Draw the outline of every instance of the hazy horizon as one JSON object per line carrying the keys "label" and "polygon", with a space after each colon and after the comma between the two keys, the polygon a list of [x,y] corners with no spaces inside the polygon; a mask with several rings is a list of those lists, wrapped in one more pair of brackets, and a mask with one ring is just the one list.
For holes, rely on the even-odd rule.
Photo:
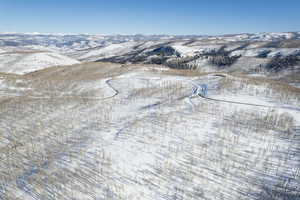
{"label": "hazy horizon", "polygon": [[110,34],[94,33],[77,33],[57,32],[15,32],[11,31],[5,32],[0,32],[0,34],[19,34],[38,35],[88,35],[107,36],[136,36],[140,35],[145,36],[185,36],[200,36],[206,37],[204,36],[214,37],[230,35],[234,35],[251,34],[262,34],[281,33],[299,33],[300,31],[298,30],[294,30],[296,31],[292,31],[272,32],[246,32],[234,33],[214,34],[144,34],[140,33],[124,34],[114,33]]}

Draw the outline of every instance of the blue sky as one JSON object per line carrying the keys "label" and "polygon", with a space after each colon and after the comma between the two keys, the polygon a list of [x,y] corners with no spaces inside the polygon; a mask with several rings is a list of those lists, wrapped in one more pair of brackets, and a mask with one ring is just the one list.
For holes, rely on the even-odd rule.
{"label": "blue sky", "polygon": [[35,32],[58,33],[88,33],[111,34],[209,34],[215,35],[220,34],[254,32],[271,32],[300,31],[300,0],[204,0],[187,0],[183,1],[169,0],[73,0],[0,0],[0,32]]}

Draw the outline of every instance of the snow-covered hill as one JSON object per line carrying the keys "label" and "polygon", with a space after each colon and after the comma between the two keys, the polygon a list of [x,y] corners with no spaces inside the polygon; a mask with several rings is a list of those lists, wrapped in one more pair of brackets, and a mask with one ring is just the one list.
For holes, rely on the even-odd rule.
{"label": "snow-covered hill", "polygon": [[[300,59],[300,36],[299,32],[290,32],[286,33],[278,33],[238,34],[214,36],[178,36],[156,35],[114,35],[62,34],[51,34],[29,33],[25,34],[11,33],[0,34],[0,52],[33,51],[46,51],[61,54],[76,60],[85,61],[102,61],[118,63],[140,63],[163,64],[173,68],[192,69],[203,71],[215,71],[213,70],[228,71],[237,70],[251,72],[256,71],[278,71],[295,69],[298,71]],[[69,58],[59,57],[61,61],[66,59],[65,63],[72,63]]]}
{"label": "snow-covered hill", "polygon": [[12,53],[1,53],[0,56],[0,72],[20,74],[24,74],[35,71],[43,69],[49,67],[54,66],[71,65],[80,63],[80,62],[74,59],[56,53],[50,52],[16,52]]}
{"label": "snow-covered hill", "polygon": [[87,49],[104,46],[111,44],[115,44],[120,43],[131,41],[143,41],[168,39],[175,38],[175,36],[155,35],[148,36],[140,35],[99,35],[77,34],[51,34],[29,33],[0,33],[0,46],[10,47],[43,49],[47,48],[49,50],[64,52],[68,52]]}
{"label": "snow-covered hill", "polygon": [[8,47],[29,48],[39,48],[63,52],[67,52],[90,49],[93,48],[106,46],[110,44],[115,44],[132,41],[138,42],[151,41],[160,41],[164,40],[169,41],[175,41],[182,40],[186,41],[195,40],[206,40],[208,39],[212,41],[215,40],[228,42],[243,41],[272,41],[285,40],[300,39],[300,34],[297,32],[290,32],[288,33],[270,33],[248,34],[223,35],[219,36],[199,36],[195,35],[187,36],[179,36],[157,35],[99,35],[77,34],[52,34],[30,33],[0,33],[0,46]]}
{"label": "snow-covered hill", "polygon": [[[186,71],[168,69],[152,65],[125,65],[95,62],[70,67],[66,66],[59,68],[54,67],[24,76],[0,75],[0,155],[3,159],[0,163],[0,199],[7,200],[112,200],[242,200],[299,200],[300,194],[300,104],[299,89],[282,83],[233,74],[204,74],[196,72],[185,75]],[[208,87],[206,96],[196,95],[204,83]]]}

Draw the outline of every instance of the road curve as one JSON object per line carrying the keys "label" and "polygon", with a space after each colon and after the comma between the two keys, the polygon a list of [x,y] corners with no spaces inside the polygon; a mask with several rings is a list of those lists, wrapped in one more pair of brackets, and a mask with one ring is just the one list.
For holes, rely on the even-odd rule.
{"label": "road curve", "polygon": [[[198,88],[192,92],[194,93],[191,95],[196,95],[204,99],[212,101],[228,103],[235,104],[244,105],[260,107],[271,108],[275,108],[275,106],[270,106],[258,104],[247,103],[243,102],[233,101],[218,99],[207,97],[199,92],[200,90],[201,92],[202,86],[192,81],[190,82],[196,87]],[[221,74],[217,74],[213,75],[213,76],[225,78],[227,77],[227,75]]]}
{"label": "road curve", "polygon": [[11,95],[5,95],[5,97],[24,97],[32,99],[68,99],[75,98],[79,99],[94,100],[105,100],[113,98],[119,94],[119,91],[111,85],[111,83],[110,82],[114,79],[112,78],[107,80],[106,79],[105,84],[114,91],[114,94],[110,96],[106,97],[101,97],[103,98],[97,97],[91,97],[77,96],[70,96],[66,95],[64,96],[46,97],[33,96]]}

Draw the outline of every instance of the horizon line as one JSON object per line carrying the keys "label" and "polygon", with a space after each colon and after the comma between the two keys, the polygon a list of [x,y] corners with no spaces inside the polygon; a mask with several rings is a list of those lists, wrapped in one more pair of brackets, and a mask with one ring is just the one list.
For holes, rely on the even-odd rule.
{"label": "horizon line", "polygon": [[0,34],[15,34],[34,35],[59,35],[63,36],[70,35],[86,35],[105,36],[151,36],[194,36],[205,37],[209,36],[214,37],[221,36],[234,35],[251,34],[255,35],[256,34],[262,34],[281,33],[300,33],[300,31],[291,31],[273,32],[246,32],[234,33],[214,34],[166,34],[162,33],[158,34],[151,34],[147,33],[147,34],[140,33],[126,34],[114,33],[110,34],[92,33],[68,33],[54,32],[50,33],[44,32],[21,32],[13,31],[1,32],[0,30]]}

